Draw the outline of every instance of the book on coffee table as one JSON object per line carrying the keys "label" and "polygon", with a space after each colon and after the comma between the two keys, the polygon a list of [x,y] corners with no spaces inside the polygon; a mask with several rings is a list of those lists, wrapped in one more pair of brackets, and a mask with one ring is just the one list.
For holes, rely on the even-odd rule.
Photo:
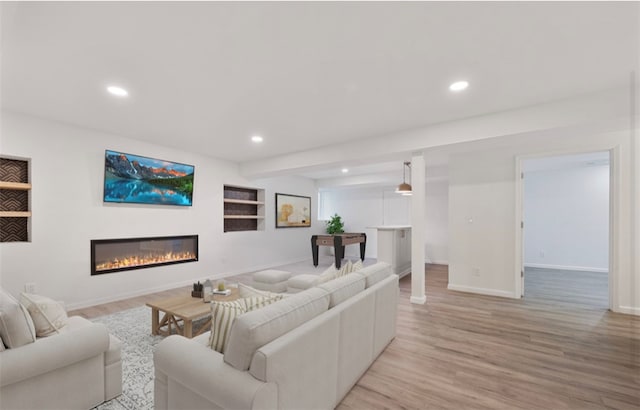
{"label": "book on coffee table", "polygon": [[213,290],[212,293],[218,295],[222,295],[227,296],[231,294],[231,290],[230,289],[226,289],[221,291],[216,289],[217,290]]}

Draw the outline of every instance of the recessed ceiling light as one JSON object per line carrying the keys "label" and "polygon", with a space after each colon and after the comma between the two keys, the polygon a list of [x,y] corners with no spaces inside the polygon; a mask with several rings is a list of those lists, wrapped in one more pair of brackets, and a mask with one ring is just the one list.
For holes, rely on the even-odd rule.
{"label": "recessed ceiling light", "polygon": [[349,171],[349,169],[347,168],[342,168],[341,172],[344,173],[348,173]]}
{"label": "recessed ceiling light", "polygon": [[258,135],[253,135],[251,138],[252,142],[256,143],[260,143],[263,142],[263,137]]}
{"label": "recessed ceiling light", "polygon": [[121,97],[125,97],[128,96],[128,91],[121,87],[115,86],[107,86],[107,91],[111,94],[115,96]]}
{"label": "recessed ceiling light", "polygon": [[453,83],[449,86],[449,88],[450,90],[455,92],[465,90],[469,85],[470,84],[466,81],[458,81]]}

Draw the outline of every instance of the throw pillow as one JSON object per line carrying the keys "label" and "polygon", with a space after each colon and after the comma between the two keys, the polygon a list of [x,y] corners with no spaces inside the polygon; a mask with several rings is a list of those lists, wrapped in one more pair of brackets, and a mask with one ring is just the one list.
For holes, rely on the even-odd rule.
{"label": "throw pillow", "polygon": [[4,351],[6,349],[1,337],[0,338],[0,352]]}
{"label": "throw pillow", "polygon": [[266,296],[255,296],[242,298],[235,301],[223,302],[212,302],[211,334],[209,340],[209,347],[221,353],[224,353],[230,333],[231,327],[235,319],[242,314],[252,310],[258,309],[272,303],[282,299],[283,295],[276,295],[272,297]]}
{"label": "throw pillow", "polygon": [[33,294],[21,293],[21,303],[28,311],[34,323],[37,337],[47,337],[59,333],[62,328],[67,325],[68,319],[66,312],[62,304],[44,296]]}
{"label": "throw pillow", "polygon": [[363,263],[361,259],[359,259],[354,263],[353,263],[351,272],[355,272],[363,268]]}
{"label": "throw pillow", "polygon": [[349,259],[347,262],[343,264],[340,270],[336,275],[336,277],[341,277],[346,275],[351,272],[352,267],[352,263]]}
{"label": "throw pillow", "polygon": [[240,298],[255,297],[261,296],[272,297],[278,294],[274,293],[253,288],[253,287],[240,283],[238,283],[238,287],[239,293]]}
{"label": "throw pillow", "polygon": [[236,317],[246,312],[245,304],[240,300],[229,302],[212,302],[211,306],[212,310],[211,317],[211,331],[209,341],[209,347],[223,354],[223,352],[230,333],[231,326]]}
{"label": "throw pillow", "polygon": [[36,336],[33,322],[28,312],[14,297],[0,288],[0,335],[6,347],[10,349],[19,347],[31,343],[35,342]]}
{"label": "throw pillow", "polygon": [[339,271],[336,269],[334,264],[332,264],[329,268],[319,275],[316,284],[321,284],[327,282],[336,278]]}

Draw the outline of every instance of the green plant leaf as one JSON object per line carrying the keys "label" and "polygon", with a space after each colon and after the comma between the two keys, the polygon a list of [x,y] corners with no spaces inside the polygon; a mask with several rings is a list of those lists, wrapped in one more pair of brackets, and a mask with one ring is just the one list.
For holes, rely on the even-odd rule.
{"label": "green plant leaf", "polygon": [[326,222],[326,233],[334,235],[332,234],[344,233],[344,224],[342,221],[341,217],[336,213],[331,217],[329,221]]}

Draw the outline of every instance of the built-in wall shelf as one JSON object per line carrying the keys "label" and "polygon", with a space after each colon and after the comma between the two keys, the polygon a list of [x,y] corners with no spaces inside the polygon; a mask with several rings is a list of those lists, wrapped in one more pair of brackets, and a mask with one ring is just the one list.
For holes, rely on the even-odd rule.
{"label": "built-in wall shelf", "polygon": [[31,217],[31,212],[29,211],[0,211],[0,217],[5,218],[28,217]]}
{"label": "built-in wall shelf", "polygon": [[230,199],[224,198],[224,203],[242,204],[259,205],[264,205],[264,202],[260,201],[246,200],[234,199]]}
{"label": "built-in wall shelf", "polygon": [[28,183],[10,182],[6,181],[0,181],[0,189],[15,190],[29,190],[31,189],[31,185],[32,184]]}
{"label": "built-in wall shelf", "polygon": [[30,219],[32,215],[30,208],[30,192],[32,187],[30,181],[30,160],[25,158],[7,157],[4,156],[0,158],[0,242],[28,242],[30,239]]}
{"label": "built-in wall shelf", "polygon": [[224,232],[245,231],[257,231],[264,230],[264,220],[265,216],[264,207],[264,190],[262,189],[228,185],[224,185],[224,198],[223,202],[224,206]]}

